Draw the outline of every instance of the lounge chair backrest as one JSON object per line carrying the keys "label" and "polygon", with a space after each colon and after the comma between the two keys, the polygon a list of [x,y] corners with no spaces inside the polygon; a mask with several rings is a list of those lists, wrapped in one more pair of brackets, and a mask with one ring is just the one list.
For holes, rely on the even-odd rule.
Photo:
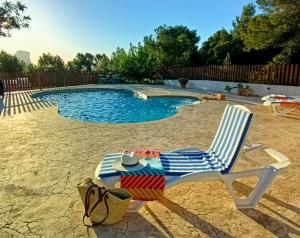
{"label": "lounge chair backrest", "polygon": [[250,126],[253,114],[249,109],[243,106],[239,105],[227,105],[215,137],[209,150],[209,152],[219,160],[222,166],[222,173],[228,173],[233,167],[235,162],[247,136]]}

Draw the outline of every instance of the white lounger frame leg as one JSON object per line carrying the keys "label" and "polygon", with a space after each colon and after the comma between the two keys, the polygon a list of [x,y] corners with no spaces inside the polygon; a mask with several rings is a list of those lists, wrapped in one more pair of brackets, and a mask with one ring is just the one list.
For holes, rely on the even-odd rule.
{"label": "white lounger frame leg", "polygon": [[[228,188],[229,192],[232,197],[237,208],[242,209],[250,208],[254,208],[270,185],[275,177],[286,170],[290,163],[287,157],[280,153],[270,148],[267,148],[263,150],[278,162],[270,165],[260,168],[238,172],[229,173],[229,174],[222,175],[222,179]],[[259,178],[258,182],[254,189],[249,195],[248,197],[244,198],[239,198],[233,188],[232,184],[234,180],[240,178],[252,177],[255,176]]]}
{"label": "white lounger frame leg", "polygon": [[[229,193],[234,201],[235,205],[238,209],[254,208],[270,185],[277,174],[277,170],[271,167],[264,167],[261,168],[239,172],[222,175],[223,174],[213,172],[209,175],[208,173],[203,173],[203,176],[199,173],[192,174],[175,178],[169,179],[169,183],[167,184],[167,188],[173,187],[175,185],[179,184],[183,182],[193,182],[218,181],[223,181],[228,189]],[[232,185],[235,179],[242,178],[251,177],[255,177],[253,176],[260,178],[255,188],[248,197],[244,198],[237,197],[237,194]]]}
{"label": "white lounger frame leg", "polygon": [[[226,185],[232,198],[234,202],[236,207],[239,209],[254,208],[270,185],[277,174],[277,170],[273,168],[269,167],[263,167],[265,168],[260,168],[258,169],[240,172],[227,174],[223,176],[222,175],[222,179]],[[259,179],[254,189],[250,194],[249,196],[245,198],[241,198],[237,196],[237,194],[232,185],[235,179],[242,178],[251,177],[253,176],[258,177]]]}
{"label": "white lounger frame leg", "polygon": [[297,109],[298,108],[293,107],[284,109],[283,111],[279,112],[278,112],[276,107],[278,106],[278,103],[272,103],[271,105],[273,113],[279,116],[283,116]]}

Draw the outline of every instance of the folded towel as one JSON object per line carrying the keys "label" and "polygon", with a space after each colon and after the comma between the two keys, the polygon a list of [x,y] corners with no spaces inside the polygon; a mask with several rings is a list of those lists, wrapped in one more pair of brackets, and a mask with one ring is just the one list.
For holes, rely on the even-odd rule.
{"label": "folded towel", "polygon": [[133,150],[135,156],[139,156],[143,158],[148,162],[147,167],[136,171],[121,171],[121,188],[123,188],[130,192],[135,200],[140,200],[149,201],[162,199],[165,187],[165,173],[160,158],[160,153],[158,150],[148,149],[139,149],[137,150]]}
{"label": "folded towel", "polygon": [[159,150],[153,149],[136,149],[138,150],[133,150],[133,153],[134,151],[136,156],[137,156],[149,158],[159,158],[160,154]]}

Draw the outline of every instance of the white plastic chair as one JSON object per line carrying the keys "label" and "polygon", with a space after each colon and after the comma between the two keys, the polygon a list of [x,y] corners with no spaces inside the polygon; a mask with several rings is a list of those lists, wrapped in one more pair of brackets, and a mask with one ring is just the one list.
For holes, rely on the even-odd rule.
{"label": "white plastic chair", "polygon": [[[210,148],[206,151],[202,151],[196,148],[187,148],[181,149],[167,153],[161,153],[160,156],[165,172],[166,180],[166,189],[183,182],[197,182],[217,180],[223,181],[227,187],[232,198],[237,208],[241,209],[248,208],[253,208],[259,201],[276,176],[287,169],[290,164],[290,162],[286,156],[270,148],[266,148],[260,145],[255,145],[245,144],[252,120],[253,114],[248,108],[240,105],[227,105],[217,132]],[[269,155],[278,162],[262,167],[236,172],[232,171],[238,159],[238,155],[243,149],[247,152],[257,149],[263,150]],[[100,163],[95,172],[95,177],[107,187],[115,187],[120,180],[120,173],[112,168],[112,162],[122,154],[120,153],[106,155]],[[245,198],[238,197],[232,185],[235,179],[257,176],[259,180],[253,191]],[[143,204],[143,202],[137,201],[131,205],[131,211],[137,211]]]}

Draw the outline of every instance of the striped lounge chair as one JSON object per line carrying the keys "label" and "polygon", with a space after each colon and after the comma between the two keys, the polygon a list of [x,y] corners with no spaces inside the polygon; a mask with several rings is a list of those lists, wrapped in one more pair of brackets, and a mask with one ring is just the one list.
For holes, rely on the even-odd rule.
{"label": "striped lounge chair", "polygon": [[[266,148],[258,147],[262,149],[278,162],[264,167],[237,172],[232,172],[238,158],[239,153],[243,150],[245,141],[248,134],[253,116],[253,113],[246,107],[239,105],[227,105],[217,132],[215,137],[210,147],[207,151],[202,151],[195,148],[189,148],[181,149],[166,153],[161,153],[160,156],[165,172],[166,180],[166,188],[170,187],[183,182],[194,182],[203,181],[220,180],[225,183],[234,202],[237,208],[241,209],[246,208],[253,208],[258,202],[277,174],[285,170],[290,164],[289,160],[282,154],[270,148]],[[120,179],[120,173],[112,168],[111,163],[121,154],[111,154],[105,156],[104,160],[99,164],[95,172],[95,177],[107,186],[112,188]],[[256,186],[251,194],[246,198],[241,198],[237,196],[232,184],[235,179],[256,176],[259,178]]]}
{"label": "striped lounge chair", "polygon": [[280,116],[284,116],[296,110],[300,110],[300,98],[296,98],[298,99],[292,100],[272,101],[270,106],[274,114]]}

